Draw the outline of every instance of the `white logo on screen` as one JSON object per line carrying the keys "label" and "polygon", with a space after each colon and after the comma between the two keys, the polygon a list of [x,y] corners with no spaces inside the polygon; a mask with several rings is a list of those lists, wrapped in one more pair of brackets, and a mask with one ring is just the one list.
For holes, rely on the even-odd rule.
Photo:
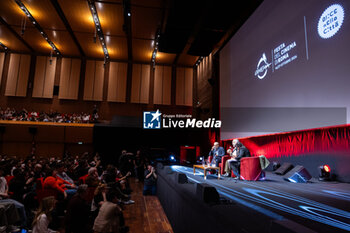
{"label": "white logo on screen", "polygon": [[341,27],[344,20],[344,10],[342,6],[338,4],[334,4],[330,6],[329,6],[322,14],[319,20],[318,25],[318,32],[320,37],[324,39],[327,39],[333,36],[338,32]]}
{"label": "white logo on screen", "polygon": [[268,63],[267,58],[264,52],[263,54],[259,61],[257,66],[257,70],[255,72],[255,77],[256,75],[259,79],[263,79],[267,74],[269,66],[270,68],[271,63]]}

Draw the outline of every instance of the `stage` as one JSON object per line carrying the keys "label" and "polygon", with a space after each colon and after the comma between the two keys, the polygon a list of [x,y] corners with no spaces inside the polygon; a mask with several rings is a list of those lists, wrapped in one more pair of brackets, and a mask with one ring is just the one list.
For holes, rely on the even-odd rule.
{"label": "stage", "polygon": [[[216,175],[208,175],[205,181],[203,177],[203,171],[198,169],[193,176],[193,167],[174,166],[158,166],[159,177],[158,182],[158,195],[169,220],[173,226],[174,232],[223,232],[242,232],[350,232],[350,184],[334,182],[320,182],[314,178],[308,183],[292,183],[284,181],[282,177],[267,171],[265,180],[256,182],[235,180],[231,178],[221,177],[219,181]],[[204,183],[215,187],[221,198],[221,203],[208,205],[204,203],[200,204],[197,200],[196,187],[197,183]],[[178,173],[185,173],[189,182],[182,184],[177,181]],[[184,220],[181,224],[180,219]]]}

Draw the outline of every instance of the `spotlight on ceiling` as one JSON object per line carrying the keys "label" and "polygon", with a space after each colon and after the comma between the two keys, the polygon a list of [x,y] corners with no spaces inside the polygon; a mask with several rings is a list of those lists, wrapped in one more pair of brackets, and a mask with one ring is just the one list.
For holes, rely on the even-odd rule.
{"label": "spotlight on ceiling", "polygon": [[319,167],[319,180],[322,181],[329,181],[333,180],[331,178],[331,169],[329,165],[323,165]]}
{"label": "spotlight on ceiling", "polygon": [[158,49],[158,47],[160,36],[160,31],[158,28],[156,35],[156,36],[153,43],[154,47],[154,49],[152,53],[151,62],[154,68],[155,64],[155,61]]}
{"label": "spotlight on ceiling", "polygon": [[1,42],[0,41],[0,46],[6,51],[8,51],[8,47],[6,46]]}
{"label": "spotlight on ceiling", "polygon": [[[96,8],[93,0],[88,0],[89,7],[91,12],[92,16],[95,26],[97,35],[99,39],[103,50],[105,63],[108,62],[109,58],[109,52],[108,52],[103,33],[101,25]],[[96,41],[96,37],[94,37],[94,41]]]}
{"label": "spotlight on ceiling", "polygon": [[[39,30],[44,39],[45,39],[56,53],[57,55],[61,53],[59,51],[57,48],[54,44],[49,38],[47,34],[46,34],[42,28],[31,14],[29,11],[22,2],[21,0],[15,0],[16,3],[25,14],[32,23],[36,28],[38,30]],[[22,29],[21,33],[23,36],[24,32],[24,29]]]}

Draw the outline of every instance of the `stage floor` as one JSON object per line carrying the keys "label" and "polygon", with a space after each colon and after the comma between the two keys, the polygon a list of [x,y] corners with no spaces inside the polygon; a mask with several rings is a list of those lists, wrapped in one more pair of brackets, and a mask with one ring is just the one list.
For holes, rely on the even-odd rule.
{"label": "stage floor", "polygon": [[205,181],[201,170],[196,171],[196,175],[193,175],[193,168],[173,165],[172,170],[186,174],[189,182],[196,183],[206,183],[215,187],[222,198],[228,199],[239,204],[279,221],[288,220],[289,224],[297,226],[303,226],[300,231],[296,230],[296,232],[305,232],[308,230],[318,232],[346,232],[350,231],[350,183],[326,182],[320,182],[314,178],[308,183],[291,183],[284,180],[282,176],[275,175],[271,172],[266,172],[266,179],[263,181],[238,181],[231,178],[222,177],[219,181],[216,175],[208,175]]}

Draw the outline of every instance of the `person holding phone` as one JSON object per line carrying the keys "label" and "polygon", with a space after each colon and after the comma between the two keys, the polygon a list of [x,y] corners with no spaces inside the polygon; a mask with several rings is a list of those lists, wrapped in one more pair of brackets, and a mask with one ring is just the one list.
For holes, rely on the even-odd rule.
{"label": "person holding phone", "polygon": [[144,187],[143,191],[143,195],[156,195],[156,184],[157,176],[155,168],[151,165],[149,165],[148,164],[147,169],[145,172]]}

